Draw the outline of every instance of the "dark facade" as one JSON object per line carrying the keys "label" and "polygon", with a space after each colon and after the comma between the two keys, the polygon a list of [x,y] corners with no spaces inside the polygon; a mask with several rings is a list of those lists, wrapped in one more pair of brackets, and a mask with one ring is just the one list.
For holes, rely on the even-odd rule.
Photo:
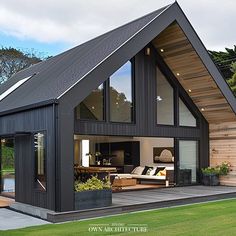
{"label": "dark facade", "polygon": [[[179,146],[179,140],[196,140],[199,144],[199,168],[209,166],[209,124],[199,109],[179,82],[176,77],[151,42],[159,34],[172,23],[176,21],[181,25],[189,39],[213,76],[222,92],[233,109],[235,109],[234,99],[223,79],[214,65],[201,42],[194,31],[177,3],[174,3],[126,25],[70,50],[47,61],[31,67],[17,74],[7,83],[0,88],[1,93],[7,90],[16,82],[27,76],[33,76],[31,79],[14,91],[0,102],[0,138],[11,137],[15,139],[16,201],[57,211],[70,211],[74,209],[74,135],[122,136],[145,137],[161,137],[174,138],[175,146],[175,177],[178,184]],[[134,82],[134,121],[130,123],[109,122],[109,104],[105,104],[105,121],[89,121],[75,119],[75,108],[97,87],[102,83],[108,88],[108,78],[128,60],[132,61],[132,75]],[[157,125],[156,90],[156,69],[157,65],[173,88],[174,92],[174,125]],[[46,192],[35,188],[35,176],[34,135],[37,131],[45,134],[46,166]],[[179,96],[186,106],[192,113],[197,121],[197,127],[180,127],[178,117],[179,112],[178,107]],[[150,48],[150,56],[146,52],[146,48]]]}

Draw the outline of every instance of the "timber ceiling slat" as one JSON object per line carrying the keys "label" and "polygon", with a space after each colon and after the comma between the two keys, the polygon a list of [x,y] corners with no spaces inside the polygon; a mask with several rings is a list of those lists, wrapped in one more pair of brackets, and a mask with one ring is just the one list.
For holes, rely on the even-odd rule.
{"label": "timber ceiling slat", "polygon": [[[168,27],[159,35],[152,42],[162,56],[164,60],[194,102],[202,112],[204,116],[208,121],[210,123],[216,123],[230,121],[235,121],[236,117],[230,106],[216,84],[203,63],[182,30],[177,23],[173,23]],[[165,51],[161,53],[161,49]],[[177,74],[181,74],[178,77]],[[191,89],[191,92],[187,91]],[[201,110],[204,108],[204,111]]]}

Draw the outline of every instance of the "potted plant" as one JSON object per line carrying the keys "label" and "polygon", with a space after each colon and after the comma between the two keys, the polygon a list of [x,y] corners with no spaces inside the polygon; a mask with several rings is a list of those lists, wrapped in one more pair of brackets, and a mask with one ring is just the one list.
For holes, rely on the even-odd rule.
{"label": "potted plant", "polygon": [[110,206],[112,203],[112,193],[110,181],[108,177],[108,176],[101,180],[95,175],[88,179],[86,182],[77,181],[76,180],[74,185],[75,195],[75,210],[79,210],[96,208]]}
{"label": "potted plant", "polygon": [[215,166],[217,167],[211,167],[203,168],[201,169],[202,173],[202,182],[204,185],[213,186],[219,185],[220,181],[219,182],[219,177],[223,175],[227,175],[230,170],[230,163],[226,162],[224,162],[220,165]]}
{"label": "potted plant", "polygon": [[219,168],[211,167],[206,167],[208,168],[203,168],[201,169],[202,173],[202,181],[203,185],[212,186],[220,185],[219,184]]}

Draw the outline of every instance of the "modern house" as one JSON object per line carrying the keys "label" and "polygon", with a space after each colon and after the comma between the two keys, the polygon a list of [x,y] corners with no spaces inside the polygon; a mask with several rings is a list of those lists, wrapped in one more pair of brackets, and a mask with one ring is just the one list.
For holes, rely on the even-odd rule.
{"label": "modern house", "polygon": [[[236,100],[230,89],[210,57],[206,49],[178,4],[171,4],[47,60],[19,72],[6,82],[0,86],[0,132],[2,147],[14,147],[15,188],[5,189],[3,172],[2,170],[1,192],[15,191],[15,201],[60,212],[74,210],[74,164],[85,166],[102,166],[106,165],[118,167],[119,172],[123,173],[138,166],[158,166],[162,161],[161,154],[164,150],[173,156],[163,163],[174,170],[174,185],[181,185],[181,175],[186,169],[191,171],[189,184],[199,184],[199,168],[218,164],[225,160],[229,160],[236,171]],[[234,179],[234,175],[228,182],[229,185]]]}

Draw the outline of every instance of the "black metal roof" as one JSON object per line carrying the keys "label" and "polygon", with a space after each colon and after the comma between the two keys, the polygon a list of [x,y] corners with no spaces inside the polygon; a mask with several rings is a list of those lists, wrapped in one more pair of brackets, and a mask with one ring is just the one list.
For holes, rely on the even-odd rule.
{"label": "black metal roof", "polygon": [[34,75],[34,76],[5,98],[0,103],[0,112],[2,112],[34,104],[42,103],[42,102],[50,100],[52,101],[59,98],[85,75],[90,72],[93,68],[107,57],[114,51],[116,50],[131,37],[156,17],[169,6],[166,6],[147,15],[93,39],[45,61],[39,63],[19,72],[6,82],[0,86],[0,95],[18,81],[26,77]]}
{"label": "black metal roof", "polygon": [[[2,100],[0,102],[0,115],[6,114],[13,111],[17,111],[30,108],[33,106],[40,106],[56,102],[65,100],[67,104],[75,105],[76,101],[75,97],[79,94],[81,99],[87,95],[89,91],[105,81],[107,74],[103,71],[108,69],[111,74],[123,64],[137,53],[144,47],[172,22],[176,20],[183,30],[195,49],[233,110],[236,114],[236,107],[235,98],[218,70],[211,59],[206,49],[189,22],[177,2],[171,4],[111,31],[45,61],[39,63],[19,72],[6,82],[0,86],[0,95],[18,81],[32,75],[31,78]],[[102,78],[95,78],[98,70]],[[86,83],[82,79],[86,77]],[[105,75],[103,79],[102,75]]]}

